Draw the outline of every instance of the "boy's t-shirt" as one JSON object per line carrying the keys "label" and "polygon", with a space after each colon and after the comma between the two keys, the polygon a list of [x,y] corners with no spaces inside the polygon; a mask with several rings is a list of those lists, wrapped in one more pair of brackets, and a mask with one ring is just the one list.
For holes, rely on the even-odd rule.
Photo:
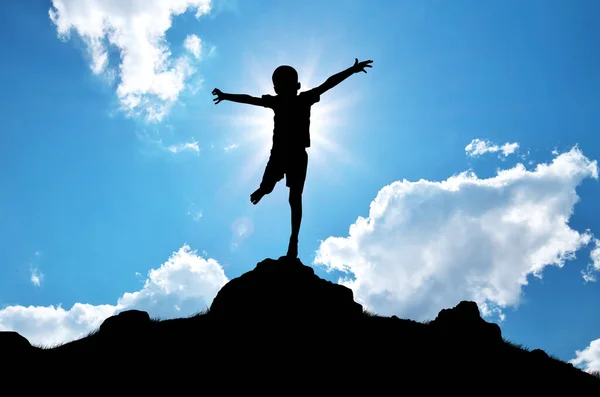
{"label": "boy's t-shirt", "polygon": [[273,109],[274,113],[273,148],[297,149],[310,147],[310,110],[312,105],[320,101],[320,95],[314,90],[310,90],[291,97],[287,97],[267,95],[262,96],[264,107]]}

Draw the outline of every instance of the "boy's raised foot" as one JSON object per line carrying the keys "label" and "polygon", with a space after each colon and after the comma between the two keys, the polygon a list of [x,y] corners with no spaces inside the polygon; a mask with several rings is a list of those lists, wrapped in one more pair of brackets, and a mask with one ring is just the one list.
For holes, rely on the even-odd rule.
{"label": "boy's raised foot", "polygon": [[250,195],[250,201],[255,205],[258,203],[265,194],[260,187],[257,190]]}

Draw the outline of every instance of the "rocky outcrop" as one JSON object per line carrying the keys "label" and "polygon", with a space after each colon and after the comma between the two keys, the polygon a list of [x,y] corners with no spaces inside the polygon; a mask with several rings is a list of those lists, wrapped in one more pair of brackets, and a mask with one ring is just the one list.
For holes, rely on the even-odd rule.
{"label": "rocky outcrop", "polygon": [[20,354],[28,352],[33,349],[30,343],[27,339],[16,332],[10,331],[2,331],[0,334],[0,358],[4,355],[13,354]]}
{"label": "rocky outcrop", "polygon": [[110,337],[120,335],[128,335],[135,334],[148,327],[151,321],[149,314],[147,312],[136,310],[127,310],[119,313],[106,319],[102,324],[99,331],[102,336]]}
{"label": "rocky outcrop", "polygon": [[434,331],[442,336],[450,338],[455,341],[465,342],[475,344],[482,344],[489,345],[502,343],[503,341],[500,327],[494,323],[490,323],[481,318],[479,308],[475,302],[463,301],[453,308],[441,310],[435,319],[430,324]]}
{"label": "rocky outcrop", "polygon": [[302,264],[300,260],[283,257],[277,260],[267,259],[257,264],[256,268],[230,281],[219,291],[210,308],[209,315],[214,318],[230,320],[237,320],[251,317],[255,319],[284,321],[335,321],[359,318],[363,316],[363,307],[354,301],[352,291],[347,287],[327,281],[315,275],[313,269]]}

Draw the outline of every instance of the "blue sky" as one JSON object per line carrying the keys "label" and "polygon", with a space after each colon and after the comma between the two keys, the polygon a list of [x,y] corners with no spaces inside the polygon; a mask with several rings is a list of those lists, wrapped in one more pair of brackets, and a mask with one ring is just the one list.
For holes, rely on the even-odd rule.
{"label": "blue sky", "polygon": [[253,268],[261,259],[284,255],[291,226],[284,183],[254,207],[248,196],[257,187],[267,158],[272,130],[272,111],[228,102],[214,106],[210,92],[216,87],[227,93],[271,94],[270,74],[280,64],[295,65],[307,90],[353,64],[354,58],[375,60],[368,74],[356,74],[328,93],[314,107],[299,257],[322,277],[348,285],[365,306],[378,313],[424,320],[464,299],[477,301],[489,321],[500,322],[505,338],[574,362],[582,368],[600,370],[600,319],[597,315],[600,287],[595,280],[600,269],[600,216],[597,210],[600,107],[600,58],[595,41],[600,5],[592,1],[417,2],[287,1],[184,0],[135,2],[111,0],[8,1],[0,18],[2,144],[0,148],[0,329],[16,330],[37,344],[53,344],[81,337],[119,310],[138,308],[163,318],[186,316],[207,307],[223,283]]}

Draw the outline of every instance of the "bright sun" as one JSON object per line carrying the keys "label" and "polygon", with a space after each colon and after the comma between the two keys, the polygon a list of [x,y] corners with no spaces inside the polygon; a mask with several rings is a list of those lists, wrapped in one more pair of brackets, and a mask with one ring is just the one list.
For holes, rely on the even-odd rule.
{"label": "bright sun", "polygon": [[[349,106],[354,98],[350,97],[340,98],[331,92],[322,95],[320,102],[312,106],[310,128],[311,146],[308,150],[311,169],[322,167],[331,161],[336,156],[341,160],[347,160],[347,152],[335,141],[335,134],[342,122],[340,116],[343,112],[344,124],[348,122],[348,113],[342,111]],[[236,144],[240,147],[255,153],[244,166],[240,175],[242,182],[246,182],[251,178],[260,178],[268,159],[272,141],[273,127],[273,112],[269,109],[250,106],[244,106],[236,109],[236,113],[228,116],[228,121],[240,128],[241,132],[236,138]],[[269,72],[265,74],[264,70],[253,70],[252,77],[254,83],[250,88],[249,95],[258,96],[269,93],[274,94]],[[315,67],[297,67],[302,86],[300,92],[313,88],[322,83],[321,81],[315,81],[314,74]]]}

